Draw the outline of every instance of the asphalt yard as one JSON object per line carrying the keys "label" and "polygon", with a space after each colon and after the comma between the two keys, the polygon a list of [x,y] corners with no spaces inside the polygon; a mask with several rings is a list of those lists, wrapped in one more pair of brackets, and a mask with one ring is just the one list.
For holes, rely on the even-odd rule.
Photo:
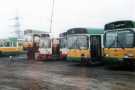
{"label": "asphalt yard", "polygon": [[135,80],[135,72],[129,71],[118,71],[106,69],[104,66],[92,66],[87,67],[85,66],[81,66],[78,64],[74,62],[60,61],[47,61],[43,62],[35,61],[28,61],[25,59],[21,58],[13,58],[15,59],[11,61],[9,58],[0,58],[0,90],[135,90],[135,84],[134,86]]}

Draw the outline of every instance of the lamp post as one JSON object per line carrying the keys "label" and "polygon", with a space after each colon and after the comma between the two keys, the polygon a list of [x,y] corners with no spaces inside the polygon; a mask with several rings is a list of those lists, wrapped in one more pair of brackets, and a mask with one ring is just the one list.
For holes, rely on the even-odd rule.
{"label": "lamp post", "polygon": [[52,0],[52,3],[51,14],[50,27],[50,33],[52,33],[52,27],[54,14],[54,2],[55,4],[54,0]]}

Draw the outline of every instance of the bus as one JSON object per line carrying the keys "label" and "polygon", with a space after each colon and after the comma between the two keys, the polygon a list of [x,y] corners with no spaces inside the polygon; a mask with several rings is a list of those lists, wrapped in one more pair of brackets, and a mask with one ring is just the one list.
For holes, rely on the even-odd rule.
{"label": "bus", "polygon": [[109,23],[106,24],[104,28],[105,31],[104,36],[104,54],[105,60],[104,58],[105,63],[112,65],[115,65],[127,62],[129,64],[133,64],[133,63],[135,60],[135,22],[130,20],[120,20],[122,21],[117,21]]}
{"label": "bus", "polygon": [[68,51],[67,56],[67,60],[74,61],[78,61],[80,62],[83,55],[83,58],[93,61],[97,61],[101,59],[103,55],[102,56],[103,47],[102,49],[103,43],[103,37],[104,31],[103,29],[93,28],[71,28],[73,29],[69,29],[67,32],[67,45]]}
{"label": "bus", "polygon": [[38,56],[37,60],[43,61],[50,60],[59,60],[60,54],[60,53],[59,38],[51,38],[51,36],[47,33],[43,33],[45,34],[41,34],[39,40],[40,38],[39,45],[39,49]]}
{"label": "bus", "polygon": [[52,58],[52,47],[51,49],[52,45],[50,35],[47,33],[42,34],[40,35],[39,48],[38,60],[42,61],[41,60],[43,61],[44,60],[51,60]]}
{"label": "bus", "polygon": [[[32,48],[33,46],[34,37],[36,40],[35,41],[39,42],[38,39],[39,41],[39,37],[37,36],[39,36],[43,33],[47,33],[45,32],[36,30],[28,29],[24,31],[24,39],[23,46],[24,50],[27,50],[28,48]],[[35,38],[34,36],[35,34]]]}
{"label": "bus", "polygon": [[14,38],[2,39],[0,41],[0,56],[15,56],[23,53],[23,44],[22,46],[23,41],[21,40],[17,40],[19,39],[12,37]]}
{"label": "bus", "polygon": [[67,50],[67,33],[65,32],[64,32],[59,35],[60,39],[59,37],[60,43],[60,59],[62,60],[66,60],[68,48]]}

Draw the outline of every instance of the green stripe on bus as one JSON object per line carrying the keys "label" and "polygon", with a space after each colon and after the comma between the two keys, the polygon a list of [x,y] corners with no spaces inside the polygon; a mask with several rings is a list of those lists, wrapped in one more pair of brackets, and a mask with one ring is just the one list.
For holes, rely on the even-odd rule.
{"label": "green stripe on bus", "polygon": [[79,61],[80,63],[81,59],[80,57],[67,57],[67,60],[70,61]]}

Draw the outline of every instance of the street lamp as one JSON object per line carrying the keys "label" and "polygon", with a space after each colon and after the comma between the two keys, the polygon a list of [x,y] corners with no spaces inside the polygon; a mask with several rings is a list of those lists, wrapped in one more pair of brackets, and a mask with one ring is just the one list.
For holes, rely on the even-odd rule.
{"label": "street lamp", "polygon": [[54,2],[55,4],[54,0],[52,0],[52,5],[51,14],[50,27],[50,33],[52,33],[52,27],[54,14]]}

